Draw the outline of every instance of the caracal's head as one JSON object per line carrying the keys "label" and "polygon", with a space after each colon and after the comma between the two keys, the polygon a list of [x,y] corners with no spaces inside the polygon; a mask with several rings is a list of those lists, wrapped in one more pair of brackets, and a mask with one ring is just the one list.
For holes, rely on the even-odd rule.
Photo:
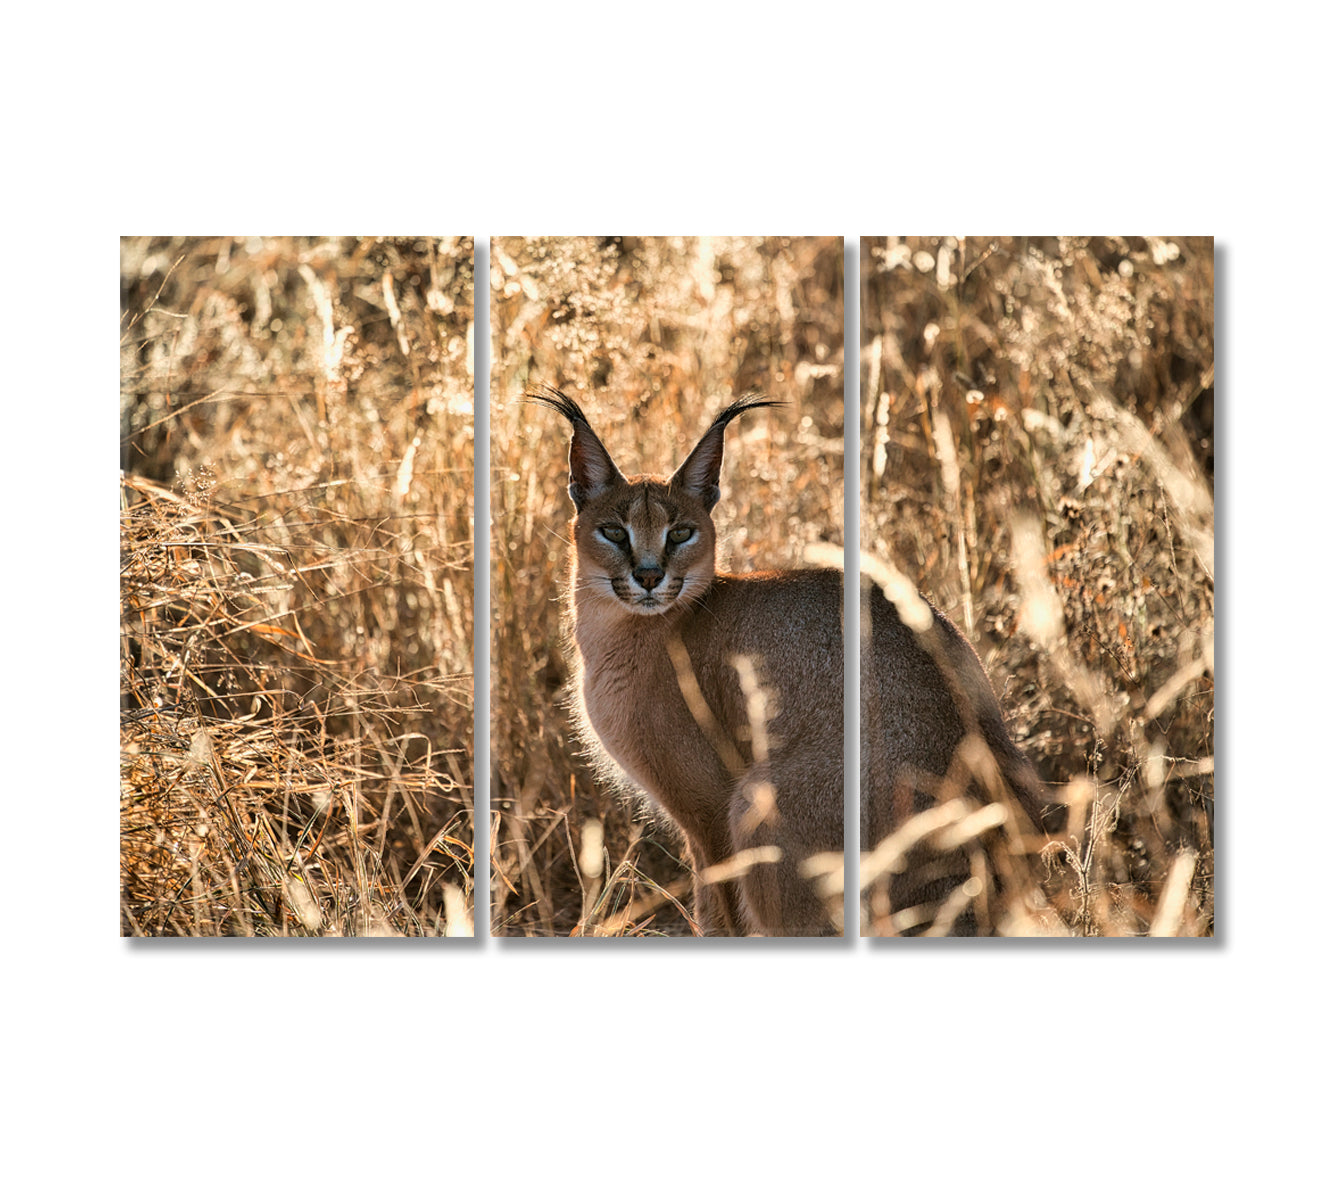
{"label": "caracal's head", "polygon": [[710,513],[718,499],[724,435],[727,424],[748,409],[775,404],[750,394],[724,408],[672,477],[622,475],[576,402],[555,389],[545,388],[525,395],[560,412],[571,424],[569,493],[576,509],[571,528],[576,555],[575,605],[608,604],[635,615],[654,616],[673,611],[706,593],[715,576],[715,529]]}

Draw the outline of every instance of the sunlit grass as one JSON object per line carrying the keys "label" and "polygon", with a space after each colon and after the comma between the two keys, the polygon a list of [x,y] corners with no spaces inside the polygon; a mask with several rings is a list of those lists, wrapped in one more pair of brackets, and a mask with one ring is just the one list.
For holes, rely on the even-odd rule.
{"label": "sunlit grass", "polygon": [[[1207,935],[1213,931],[1213,261],[1210,239],[1110,238],[863,238],[862,545],[873,559],[894,566],[956,620],[980,650],[1017,740],[1047,780],[1063,785],[1072,816],[1066,835],[1040,853],[992,838],[989,861],[973,874],[979,932],[1070,932],[1088,935]],[[895,844],[878,849],[863,881],[870,930],[893,934],[907,922],[885,902]],[[895,836],[944,838],[943,828],[920,826]]]}
{"label": "sunlit grass", "polygon": [[470,933],[473,868],[472,773],[472,249],[467,239],[215,239],[127,239],[122,243],[121,910],[124,933],[180,935],[456,935]]}

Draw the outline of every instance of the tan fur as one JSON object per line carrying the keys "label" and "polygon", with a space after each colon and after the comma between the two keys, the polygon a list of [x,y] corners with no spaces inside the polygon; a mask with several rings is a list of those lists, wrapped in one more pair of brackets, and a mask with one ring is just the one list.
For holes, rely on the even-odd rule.
{"label": "tan fur", "polygon": [[[843,843],[843,576],[837,570],[788,570],[735,575],[716,572],[712,509],[718,498],[724,429],[739,414],[768,402],[746,397],[724,409],[672,477],[622,476],[576,403],[550,388],[529,396],[564,414],[573,429],[569,452],[573,558],[569,601],[575,668],[574,711],[587,740],[677,823],[685,839],[696,875],[696,920],[704,934],[836,934],[842,914],[817,898],[802,867],[815,854],[841,852]],[[960,761],[981,784],[1039,828],[1055,827],[1049,795],[1006,731],[998,703],[975,652],[950,621],[918,598],[922,620],[914,633],[878,587],[864,589],[861,622],[861,844],[870,850],[914,812],[938,801],[941,780],[960,777]],[[946,861],[899,877],[895,909],[939,900],[958,881],[957,864]],[[737,861],[756,851],[762,861],[716,883],[714,869]]]}
{"label": "tan fur", "polygon": [[[843,649],[841,572],[803,569],[729,576],[715,571],[715,529],[709,512],[717,499],[724,427],[758,400],[741,400],[722,413],[672,478],[621,475],[577,406],[557,391],[533,394],[572,421],[570,492],[575,504],[570,604],[576,675],[575,715],[608,757],[680,827],[696,873],[695,920],[704,934],[828,935],[839,931],[825,902],[818,899],[801,867],[814,853],[843,851]],[[709,883],[700,877],[719,867],[732,877]],[[832,899],[841,922],[841,897]]]}
{"label": "tan fur", "polygon": [[[861,847],[872,850],[908,818],[953,793],[967,792],[1005,803],[1020,826],[1052,834],[1062,826],[1063,814],[1028,761],[1009,736],[996,698],[977,654],[951,621],[918,597],[919,612],[926,627],[914,633],[878,586],[863,584],[861,618],[861,732],[860,743]],[[962,852],[937,856],[917,854],[915,861],[901,864],[890,892],[894,911],[914,910],[919,918],[902,931],[911,933],[931,924],[938,905],[975,870]],[[953,933],[970,936],[977,926],[973,912],[965,911],[956,918]]]}

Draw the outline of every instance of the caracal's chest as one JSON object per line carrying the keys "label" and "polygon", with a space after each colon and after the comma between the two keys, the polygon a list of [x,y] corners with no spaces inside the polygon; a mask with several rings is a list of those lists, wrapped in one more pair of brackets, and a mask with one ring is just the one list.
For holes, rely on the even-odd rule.
{"label": "caracal's chest", "polygon": [[[581,641],[580,701],[589,726],[606,752],[634,783],[657,799],[685,790],[695,792],[703,782],[712,787],[717,781],[716,758],[684,698],[677,665],[668,647],[673,635],[666,622],[647,618],[636,618],[626,622],[620,636],[598,643]],[[685,647],[677,637],[678,658]],[[680,665],[688,672],[688,658]]]}

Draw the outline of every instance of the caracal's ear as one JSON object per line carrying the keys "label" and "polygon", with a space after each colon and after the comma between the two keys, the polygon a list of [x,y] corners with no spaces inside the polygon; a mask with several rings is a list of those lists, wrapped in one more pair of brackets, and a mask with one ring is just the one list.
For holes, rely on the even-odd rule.
{"label": "caracal's ear", "polygon": [[539,390],[525,392],[525,397],[560,412],[571,423],[572,431],[569,453],[569,493],[578,513],[592,499],[613,485],[623,483],[624,479],[577,403],[556,389],[543,385]]}
{"label": "caracal's ear", "polygon": [[752,408],[777,406],[783,402],[766,400],[757,393],[748,393],[730,404],[717,416],[709,428],[673,476],[669,484],[672,489],[681,488],[700,499],[708,511],[716,505],[720,495],[719,482],[722,460],[725,428],[735,418]]}

